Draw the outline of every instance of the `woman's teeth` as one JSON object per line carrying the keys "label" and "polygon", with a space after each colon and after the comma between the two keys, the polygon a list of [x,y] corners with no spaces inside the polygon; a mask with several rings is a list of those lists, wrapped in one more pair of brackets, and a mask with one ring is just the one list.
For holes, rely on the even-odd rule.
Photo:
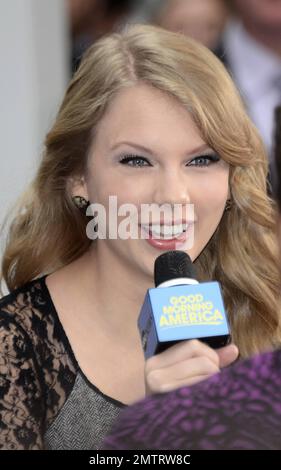
{"label": "woman's teeth", "polygon": [[180,235],[187,230],[187,224],[171,225],[158,225],[154,224],[145,227],[146,231],[149,231],[152,236],[159,238],[164,238],[168,239],[179,236]]}

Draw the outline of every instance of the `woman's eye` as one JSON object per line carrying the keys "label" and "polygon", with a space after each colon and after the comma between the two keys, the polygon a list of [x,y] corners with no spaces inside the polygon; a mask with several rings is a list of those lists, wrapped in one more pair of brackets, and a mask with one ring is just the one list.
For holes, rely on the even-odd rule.
{"label": "woman's eye", "polygon": [[143,157],[135,155],[125,155],[120,161],[121,164],[123,164],[134,167],[138,167],[151,166],[147,159]]}
{"label": "woman's eye", "polygon": [[186,166],[195,166],[204,167],[209,166],[214,163],[217,163],[220,159],[221,158],[217,155],[208,155],[204,156],[204,155],[195,158],[189,162],[190,163]]}

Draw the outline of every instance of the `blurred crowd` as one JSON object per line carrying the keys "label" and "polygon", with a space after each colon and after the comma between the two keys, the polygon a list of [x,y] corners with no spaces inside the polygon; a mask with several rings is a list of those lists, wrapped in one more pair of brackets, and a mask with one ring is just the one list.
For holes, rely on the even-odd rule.
{"label": "blurred crowd", "polygon": [[155,24],[172,31],[180,32],[199,41],[212,50],[222,60],[234,79],[250,116],[260,132],[267,150],[271,170],[270,179],[274,187],[275,173],[273,160],[274,110],[281,102],[281,0],[68,0],[72,45],[72,72],[77,69],[84,51],[96,40],[106,34],[119,29],[127,23],[140,22]]}

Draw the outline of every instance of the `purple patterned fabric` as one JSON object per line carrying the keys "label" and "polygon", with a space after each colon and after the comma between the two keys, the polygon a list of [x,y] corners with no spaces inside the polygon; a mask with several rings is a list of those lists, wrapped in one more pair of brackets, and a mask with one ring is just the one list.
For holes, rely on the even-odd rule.
{"label": "purple patterned fabric", "polygon": [[155,395],[129,407],[123,412],[103,445],[103,449],[157,449],[162,450],[191,449],[281,449],[281,350],[273,353],[267,353],[236,364],[207,380],[191,387],[184,387],[169,393]]}

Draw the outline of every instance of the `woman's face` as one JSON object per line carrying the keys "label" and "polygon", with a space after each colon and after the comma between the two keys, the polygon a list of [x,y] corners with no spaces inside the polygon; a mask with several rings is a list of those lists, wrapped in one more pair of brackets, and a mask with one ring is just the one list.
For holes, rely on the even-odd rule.
{"label": "woman's face", "polygon": [[[152,277],[155,258],[162,253],[171,249],[184,249],[194,261],[207,244],[220,222],[228,195],[229,167],[202,139],[197,128],[186,109],[173,98],[158,90],[146,85],[137,85],[129,88],[125,88],[115,96],[97,127],[95,137],[88,160],[88,173],[81,183],[73,188],[72,195],[80,195],[94,203],[101,204],[108,209],[110,196],[116,196],[118,207],[129,202],[137,208],[138,217],[131,221],[136,224],[139,235],[137,239],[106,238],[95,241],[104,250],[109,250],[120,263],[141,272],[146,276]],[[152,226],[140,221],[141,204],[165,205],[182,204],[181,217],[165,219],[166,225],[162,226],[163,218],[156,209],[152,216]],[[167,239],[174,238],[169,235],[169,229],[177,230],[174,223],[182,223],[186,231],[177,236],[178,243],[173,247]],[[186,250],[186,244],[181,245],[181,239],[187,241],[194,231],[194,244]],[[189,204],[194,204],[194,213],[187,221],[186,210]],[[140,235],[149,232],[149,240]]]}

